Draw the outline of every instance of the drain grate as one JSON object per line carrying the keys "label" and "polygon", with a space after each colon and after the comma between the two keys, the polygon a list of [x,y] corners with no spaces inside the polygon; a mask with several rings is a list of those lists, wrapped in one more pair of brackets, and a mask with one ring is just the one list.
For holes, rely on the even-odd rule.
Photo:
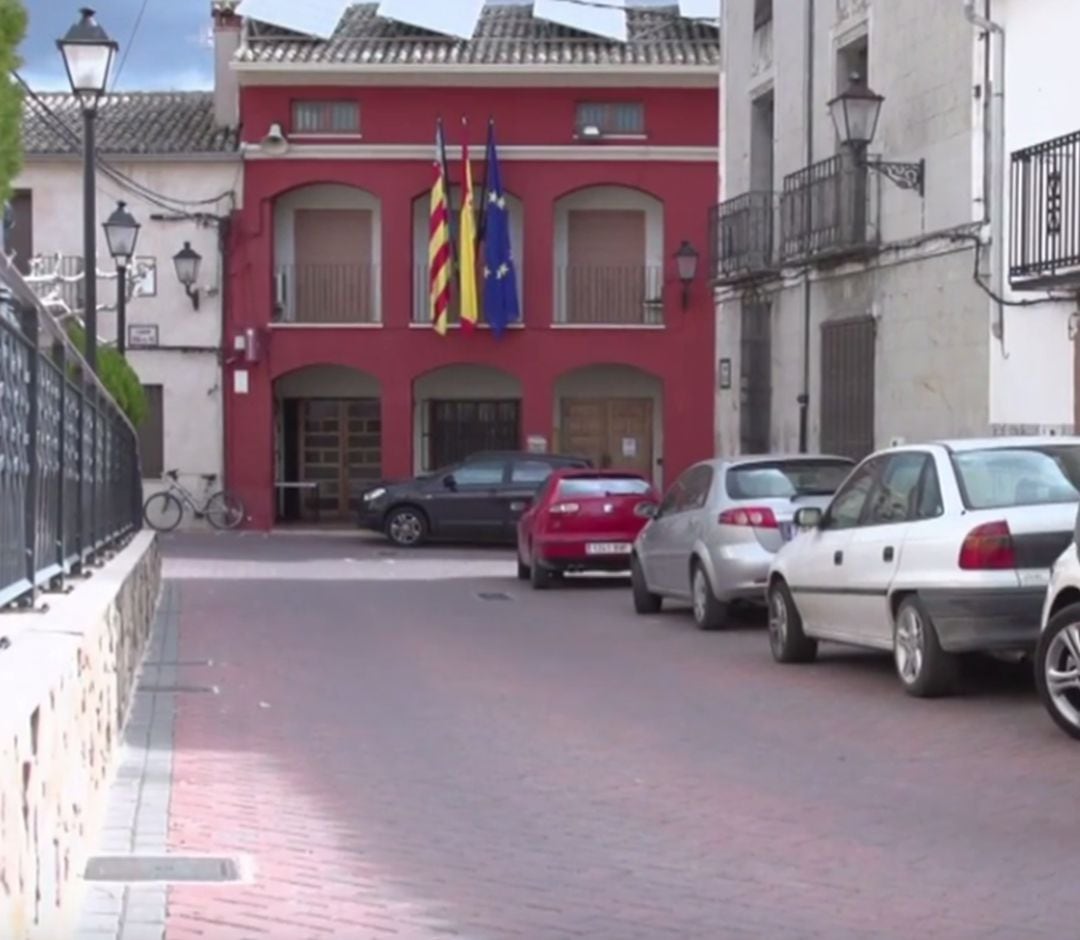
{"label": "drain grate", "polygon": [[217,686],[210,686],[183,684],[166,684],[158,685],[141,683],[136,690],[141,693],[154,694],[205,694],[218,695],[220,690]]}
{"label": "drain grate", "polygon": [[102,882],[142,883],[149,882],[217,883],[241,881],[241,868],[237,859],[223,856],[95,856],[88,860],[84,876],[87,881]]}
{"label": "drain grate", "polygon": [[512,601],[512,596],[504,592],[478,592],[477,597],[482,600],[495,602],[498,601]]}

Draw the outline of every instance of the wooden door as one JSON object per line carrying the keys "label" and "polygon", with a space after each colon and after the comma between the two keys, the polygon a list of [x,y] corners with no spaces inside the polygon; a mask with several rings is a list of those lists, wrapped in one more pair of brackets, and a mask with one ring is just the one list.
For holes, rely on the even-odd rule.
{"label": "wooden door", "polygon": [[302,490],[301,515],[305,520],[342,521],[350,519],[358,508],[361,493],[381,477],[381,420],[378,399],[310,399],[302,401],[299,411],[300,461],[300,483],[319,483],[318,491]]}
{"label": "wooden door", "polygon": [[654,450],[653,439],[653,400],[631,398],[627,399],[562,399],[561,410],[560,448],[565,453],[587,457],[598,467],[638,471],[648,479],[653,479]]}
{"label": "wooden door", "polygon": [[374,296],[373,241],[372,214],[370,210],[328,209],[298,209],[294,215],[295,263],[295,307],[293,319],[298,322],[346,323],[351,322],[375,322]]}
{"label": "wooden door", "polygon": [[565,285],[565,321],[571,323],[645,323],[646,286],[645,282],[646,218],[642,210],[573,210],[568,215],[568,263]]}

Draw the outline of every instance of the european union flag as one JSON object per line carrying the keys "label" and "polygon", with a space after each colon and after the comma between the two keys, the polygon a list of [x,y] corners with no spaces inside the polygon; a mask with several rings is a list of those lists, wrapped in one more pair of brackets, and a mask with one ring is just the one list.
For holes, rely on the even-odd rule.
{"label": "european union flag", "polygon": [[502,186],[494,128],[494,123],[489,123],[486,164],[486,198],[484,210],[484,313],[486,321],[496,336],[501,336],[508,324],[517,321],[520,317],[516,278],[511,241],[509,213],[505,193]]}

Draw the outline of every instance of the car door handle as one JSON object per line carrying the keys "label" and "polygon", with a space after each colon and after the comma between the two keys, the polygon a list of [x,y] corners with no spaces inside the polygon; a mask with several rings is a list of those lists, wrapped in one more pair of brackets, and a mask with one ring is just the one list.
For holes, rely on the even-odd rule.
{"label": "car door handle", "polygon": [[833,560],[835,565],[842,565],[843,561],[843,552],[838,550],[834,552]]}
{"label": "car door handle", "polygon": [[894,548],[891,546],[886,546],[883,550],[883,561],[890,562],[894,560]]}

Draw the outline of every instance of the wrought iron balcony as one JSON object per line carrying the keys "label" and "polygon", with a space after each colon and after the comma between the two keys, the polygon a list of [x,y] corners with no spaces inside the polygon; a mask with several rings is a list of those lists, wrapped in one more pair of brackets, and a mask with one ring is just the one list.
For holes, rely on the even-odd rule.
{"label": "wrought iron balcony", "polygon": [[664,323],[663,299],[664,271],[662,267],[643,265],[613,266],[569,265],[556,271],[555,324],[566,325],[658,326]]}
{"label": "wrought iron balcony", "polygon": [[774,246],[774,224],[777,198],[773,192],[752,191],[713,207],[710,212],[710,244],[712,248],[712,276],[715,284],[729,285],[770,275],[777,270]]}
{"label": "wrought iron balcony", "polygon": [[821,262],[867,256],[877,251],[878,237],[876,211],[878,204],[879,177],[863,165],[859,165],[850,154],[844,153],[815,163],[785,177],[781,203],[781,258],[785,261]]}
{"label": "wrought iron balcony", "polygon": [[275,273],[275,322],[289,324],[378,324],[381,320],[378,299],[378,267],[373,265],[350,265],[321,264],[317,265],[287,265],[279,267]]}
{"label": "wrought iron balcony", "polygon": [[1011,158],[1010,248],[1009,271],[1013,288],[1030,290],[1080,286],[1080,130],[1015,152]]}

